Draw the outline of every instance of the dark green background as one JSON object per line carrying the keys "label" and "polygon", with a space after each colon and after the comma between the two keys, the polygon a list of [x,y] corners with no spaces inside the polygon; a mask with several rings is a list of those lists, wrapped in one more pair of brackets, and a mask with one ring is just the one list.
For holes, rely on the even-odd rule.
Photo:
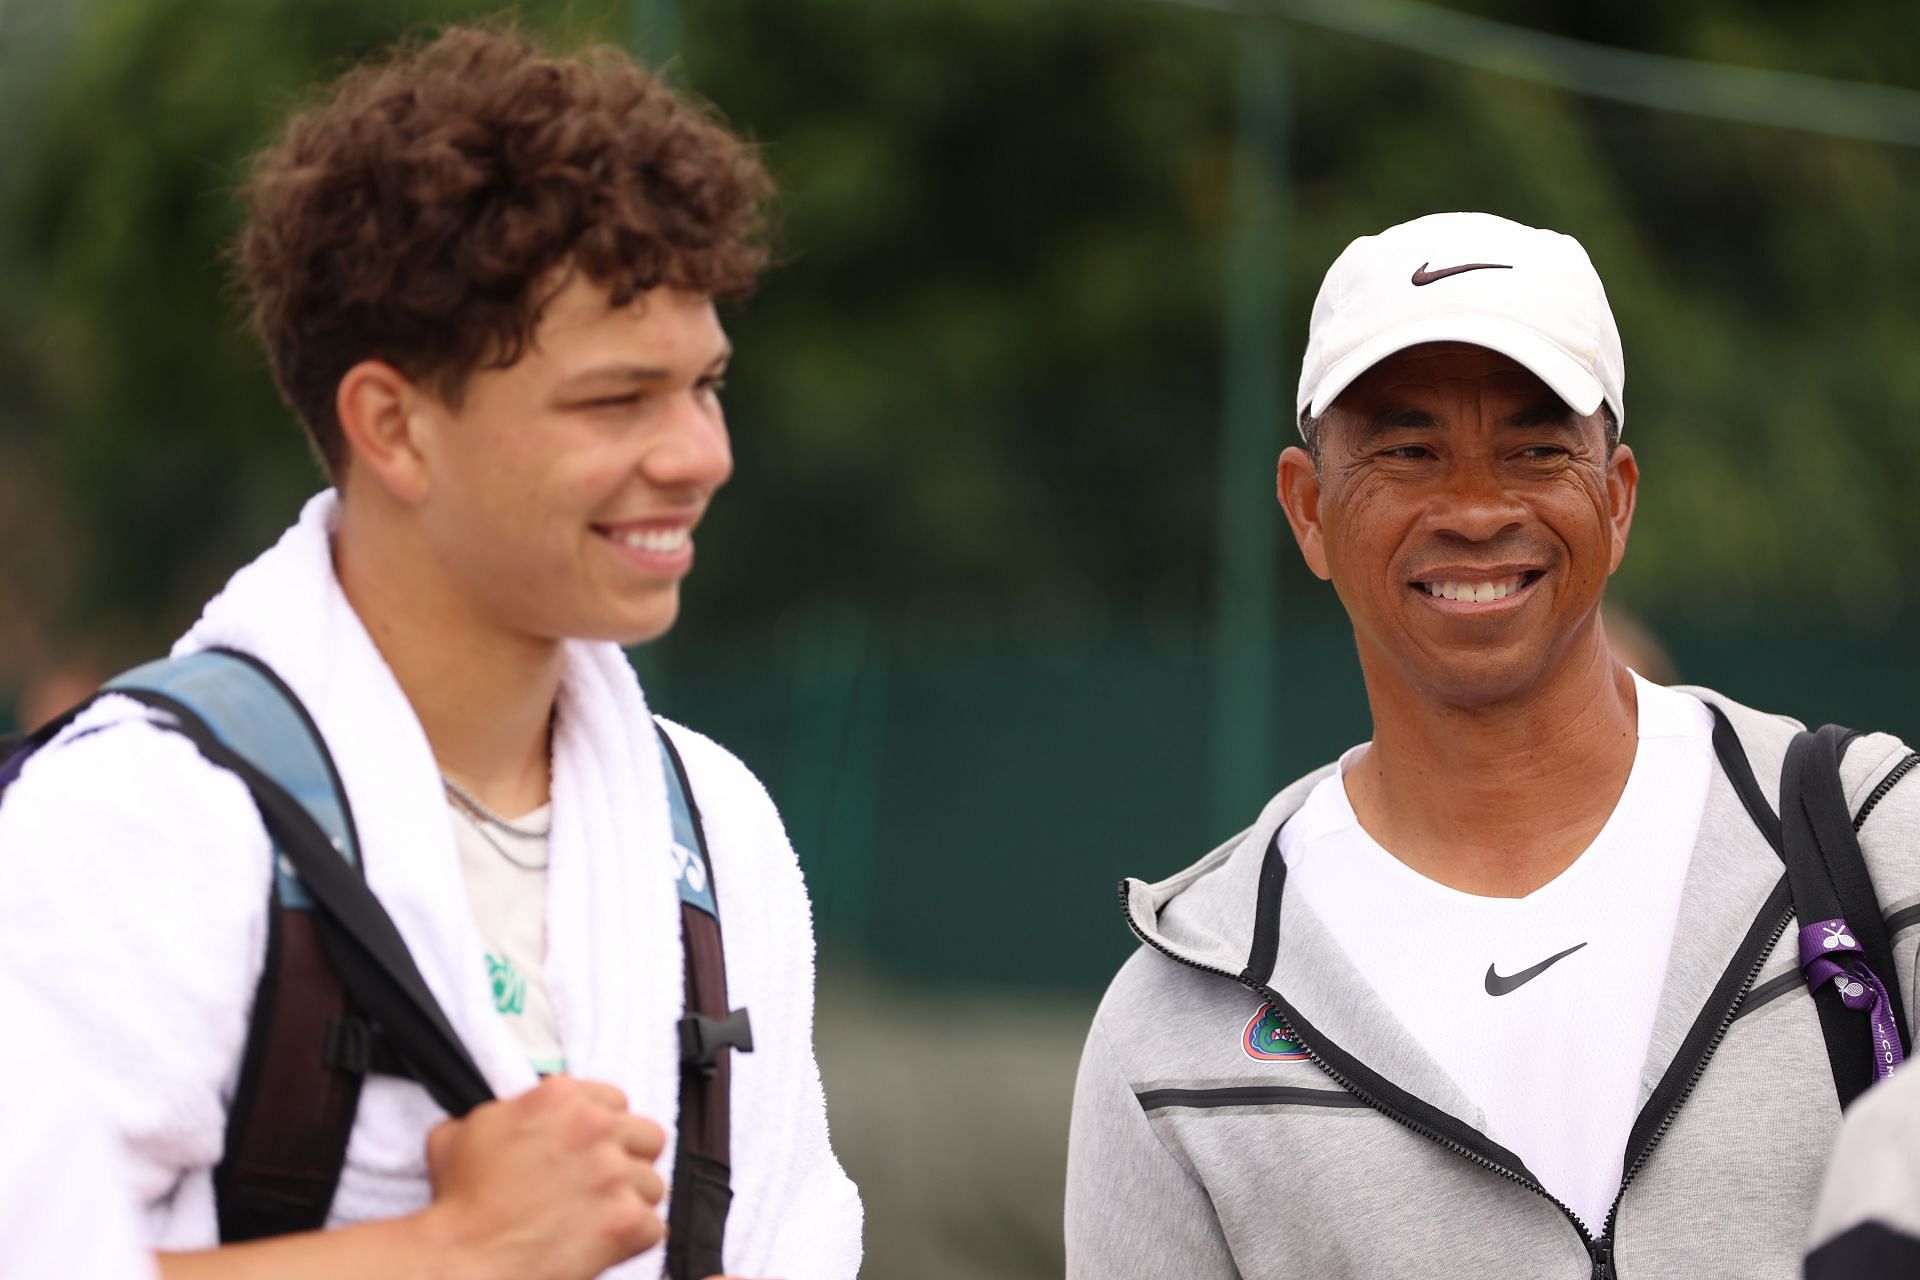
{"label": "dark green background", "polygon": [[[845,663],[801,656],[769,668],[760,646],[708,654],[668,680],[658,698],[668,714],[696,723],[735,747],[783,801],[789,827],[808,864],[823,945],[865,957],[907,980],[1097,989],[1132,947],[1114,892],[1118,877],[1170,875],[1232,833],[1211,821],[1206,760],[1210,659],[1196,635],[1167,631],[1076,641],[962,644],[923,635],[869,643],[863,657]],[[1673,626],[1663,635],[1683,678],[1809,721],[1899,727],[1920,723],[1920,694],[1910,664],[1911,622],[1884,630],[1821,628],[1810,620],[1777,627]],[[1282,626],[1272,791],[1369,734],[1369,720],[1348,632],[1304,600]]]}

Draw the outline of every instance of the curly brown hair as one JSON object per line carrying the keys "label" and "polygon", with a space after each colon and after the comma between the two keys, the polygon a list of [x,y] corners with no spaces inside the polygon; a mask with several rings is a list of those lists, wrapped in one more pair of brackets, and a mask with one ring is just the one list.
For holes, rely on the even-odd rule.
{"label": "curly brown hair", "polygon": [[618,49],[599,45],[568,57],[550,57],[514,28],[455,27],[428,42],[407,42],[343,75],[322,104],[291,119],[279,141],[256,158],[245,194],[251,216],[235,248],[238,271],[282,395],[304,423],[330,476],[343,479],[347,452],[334,403],[340,379],[362,359],[381,358],[457,407],[467,378],[477,367],[514,364],[530,343],[556,274],[578,270],[608,289],[616,306],[662,284],[727,299],[746,295],[766,260],[762,207],[772,185],[756,154],[703,108],[671,90]]}

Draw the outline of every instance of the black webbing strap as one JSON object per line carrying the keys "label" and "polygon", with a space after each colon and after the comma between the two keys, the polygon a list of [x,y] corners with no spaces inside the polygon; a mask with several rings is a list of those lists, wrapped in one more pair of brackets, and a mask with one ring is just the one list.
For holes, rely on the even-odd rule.
{"label": "black webbing strap", "polygon": [[365,1072],[355,1061],[329,1054],[329,1042],[347,1027],[371,1028],[355,1008],[320,939],[316,912],[286,907],[275,897],[269,905],[268,952],[256,993],[235,1094],[229,1109],[222,1159],[214,1172],[215,1205],[221,1242],[234,1243],[323,1229],[341,1174]]}
{"label": "black webbing strap", "polygon": [[684,764],[663,726],[658,735],[670,769],[669,788],[677,786],[680,794],[669,799],[684,801],[705,876],[706,898],[716,909],[711,913],[692,903],[683,892],[681,908],[686,1014],[680,1025],[682,1050],[677,1143],[671,1186],[665,1274],[668,1280],[702,1280],[723,1273],[724,1236],[732,1195],[730,1180],[730,1115],[731,1049],[752,1050],[752,1041],[745,1010],[729,1010],[721,928],[706,836]]}
{"label": "black webbing strap", "polygon": [[[1840,762],[1855,734],[1841,726],[1829,725],[1816,732],[1802,731],[1789,746],[1781,774],[1782,852],[1802,928],[1818,921],[1844,920],[1872,972],[1887,989],[1902,1050],[1911,1042],[1893,958],[1891,940],[1854,828],[1839,773]],[[1845,1109],[1873,1083],[1875,1048],[1865,1013],[1847,1007],[1832,982],[1810,983],[1839,1099]]]}
{"label": "black webbing strap", "polygon": [[[1911,1043],[1893,962],[1890,938],[1856,835],[1858,820],[1849,815],[1838,768],[1855,734],[1838,726],[1798,734],[1789,746],[1781,772],[1781,813],[1776,815],[1758,783],[1744,749],[1724,712],[1709,702],[1714,721],[1713,740],[1717,756],[1742,803],[1783,862],[1797,920],[1803,927],[1817,921],[1845,918],[1873,970],[1886,984],[1903,1047]],[[1847,1008],[1831,983],[1809,984],[1838,1097],[1844,1109],[1873,1081],[1873,1043],[1863,1014]]]}
{"label": "black webbing strap", "polygon": [[[219,742],[190,711],[177,704],[166,708],[180,720],[178,728],[211,762],[234,773],[248,786],[268,831],[316,903],[320,939],[341,980],[407,1070],[445,1110],[458,1117],[492,1098],[492,1091],[451,1026],[414,963],[401,935],[357,868],[342,859],[302,807],[278,783]],[[143,700],[163,704],[170,701],[143,694]]]}
{"label": "black webbing strap", "polygon": [[[231,1243],[323,1228],[341,1173],[364,1076],[372,1070],[417,1079],[446,1110],[458,1117],[493,1096],[423,979],[396,928],[366,882],[360,867],[343,857],[305,808],[271,777],[228,746],[192,708],[156,690],[121,687],[111,691],[167,713],[166,726],[189,740],[209,762],[234,774],[246,785],[279,855],[288,861],[314,903],[313,910],[288,906],[270,889],[267,956],[256,992],[234,1098],[230,1106],[222,1162],[215,1171],[216,1210],[222,1242]],[[297,710],[323,752],[325,747],[294,695],[272,676],[277,691]]]}
{"label": "black webbing strap", "polygon": [[[323,1228],[340,1176],[364,1075],[371,1070],[406,1074],[379,1030],[350,997],[324,935],[334,928],[325,913],[282,903],[277,874],[269,888],[266,956],[257,986],[219,1164],[213,1175],[220,1239],[230,1243]],[[247,785],[281,853],[303,867],[320,867],[344,882],[333,899],[371,898],[356,867],[335,850],[304,808],[221,741],[213,726],[180,700],[136,680],[103,690],[21,740],[16,750],[0,758],[0,791],[17,778],[26,761],[103,695],[126,696],[164,714],[155,724],[186,737],[212,764],[235,773]],[[296,697],[264,663],[238,653],[226,655],[260,673],[318,751],[350,832],[351,814],[319,734]]]}
{"label": "black webbing strap", "polygon": [[89,698],[31,732],[0,736],[0,794],[4,794],[9,785],[16,780],[30,757],[62,731],[96,699]]}
{"label": "black webbing strap", "polygon": [[[225,1158],[214,1174],[221,1240],[230,1243],[324,1227],[342,1167],[363,1078],[369,1071],[415,1078],[450,1115],[461,1116],[494,1096],[416,968],[397,929],[367,884],[359,865],[342,856],[307,809],[273,778],[224,743],[194,709],[158,690],[123,686],[110,691],[167,713],[167,727],[188,738],[209,762],[233,773],[247,786],[271,838],[314,904],[312,909],[290,906],[270,893],[268,947],[227,1130]],[[705,882],[702,910],[681,887],[686,1012],[679,1027],[682,1050],[680,1108],[667,1265],[670,1280],[700,1280],[722,1273],[725,1225],[730,1207],[730,1051],[753,1049],[746,1010],[729,1010],[722,941],[707,841],[683,762],[663,728],[659,733],[673,804],[684,809]],[[25,759],[89,704],[85,702],[0,756],[0,791],[16,776]],[[234,654],[267,677],[301,720],[324,758],[325,744],[295,695],[263,663]],[[331,776],[349,831],[352,821],[336,774]]]}

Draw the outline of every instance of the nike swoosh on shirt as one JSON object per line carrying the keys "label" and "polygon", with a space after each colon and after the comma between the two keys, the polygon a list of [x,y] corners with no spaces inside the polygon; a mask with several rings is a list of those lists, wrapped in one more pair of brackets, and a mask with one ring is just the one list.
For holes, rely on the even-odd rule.
{"label": "nike swoosh on shirt", "polygon": [[1433,271],[1428,270],[1429,264],[1424,262],[1412,275],[1411,282],[1417,288],[1451,276],[1466,272],[1485,269],[1513,269],[1511,264],[1468,263]]}
{"label": "nike swoosh on shirt", "polygon": [[1490,963],[1485,978],[1485,990],[1491,996],[1501,996],[1509,993],[1538,976],[1555,963],[1587,945],[1582,942],[1513,975],[1504,977],[1496,973],[1494,964]]}

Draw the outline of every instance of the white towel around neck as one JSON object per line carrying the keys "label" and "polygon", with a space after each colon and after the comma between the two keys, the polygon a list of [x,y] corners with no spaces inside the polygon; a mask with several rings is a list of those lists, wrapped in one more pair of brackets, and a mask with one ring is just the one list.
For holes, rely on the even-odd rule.
{"label": "white towel around neck", "polygon": [[[316,496],[275,546],[237,574],[174,649],[175,656],[217,646],[243,650],[267,662],[303,701],[329,745],[351,803],[370,884],[406,940],[421,973],[498,1097],[514,1097],[537,1083],[523,1050],[495,1009],[482,943],[468,906],[438,766],[413,708],[337,582],[329,542],[340,504],[331,489]],[[669,859],[670,821],[654,723],[630,663],[615,644],[568,641],[554,735],[547,975],[571,1075],[613,1083],[625,1092],[635,1112],[660,1121],[669,1134],[658,1168],[671,1170],[678,1073],[675,1033],[683,987],[678,896]],[[375,1077],[365,1090],[332,1220],[334,1225],[412,1212],[428,1200],[422,1145],[425,1130],[444,1116],[417,1085]],[[606,1274],[623,1277],[657,1273],[658,1248]]]}

